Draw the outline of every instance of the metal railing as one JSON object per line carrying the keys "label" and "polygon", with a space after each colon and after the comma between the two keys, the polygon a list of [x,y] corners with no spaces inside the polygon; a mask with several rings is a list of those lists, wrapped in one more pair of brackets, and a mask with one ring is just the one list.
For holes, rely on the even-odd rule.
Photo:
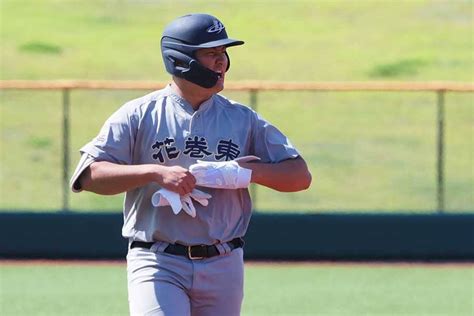
{"label": "metal railing", "polygon": [[[281,82],[259,81],[247,81],[243,82],[226,82],[226,91],[246,91],[250,93],[250,106],[255,109],[257,105],[258,91],[333,91],[344,92],[364,91],[387,92],[393,91],[404,92],[417,92],[424,91],[437,93],[437,134],[436,147],[437,161],[436,166],[437,182],[436,187],[437,211],[442,213],[445,209],[444,160],[445,93],[450,92],[461,93],[474,92],[474,83],[442,82]],[[70,123],[69,119],[70,101],[70,90],[88,90],[92,89],[113,90],[155,90],[163,88],[168,82],[133,81],[81,81],[77,80],[45,81],[4,80],[0,82],[0,89],[53,90],[62,90],[62,127],[63,131],[62,144],[63,153],[62,168],[62,207],[64,211],[69,211],[69,190],[68,186],[70,161],[69,153]]]}

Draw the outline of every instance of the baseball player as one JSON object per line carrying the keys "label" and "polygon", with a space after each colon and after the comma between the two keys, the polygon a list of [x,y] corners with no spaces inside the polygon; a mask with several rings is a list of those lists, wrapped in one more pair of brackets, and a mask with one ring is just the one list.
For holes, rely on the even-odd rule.
{"label": "baseball player", "polygon": [[252,206],[247,186],[253,182],[282,192],[293,192],[309,188],[311,176],[304,160],[286,137],[276,128],[251,109],[217,94],[224,89],[225,77],[230,65],[227,48],[245,43],[228,37],[224,25],[215,17],[205,14],[191,14],[176,19],[165,28],[161,41],[161,51],[166,69],[172,76],[172,81],[167,87],[126,103],[107,119],[97,137],[80,149],[81,158],[71,181],[72,190],[78,192],[83,190],[108,195],[125,192],[123,236],[129,240],[127,263],[129,308],[131,315],[194,315],[224,316],[239,315],[243,298],[243,239],[250,221]]}

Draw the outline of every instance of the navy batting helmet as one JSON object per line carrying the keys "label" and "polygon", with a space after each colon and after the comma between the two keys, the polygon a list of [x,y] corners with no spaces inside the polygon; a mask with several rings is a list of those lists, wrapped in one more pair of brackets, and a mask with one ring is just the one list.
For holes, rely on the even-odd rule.
{"label": "navy batting helmet", "polygon": [[[228,38],[224,25],[215,17],[207,14],[191,14],[180,17],[173,21],[165,28],[161,41],[161,49],[164,62],[167,72],[178,77],[183,78],[205,88],[210,88],[214,86],[219,78],[219,74],[203,66],[196,60],[195,53],[198,49],[225,46],[227,47],[245,44],[243,41]],[[230,58],[228,64],[227,71],[230,65]],[[229,57],[226,52],[227,58]]]}

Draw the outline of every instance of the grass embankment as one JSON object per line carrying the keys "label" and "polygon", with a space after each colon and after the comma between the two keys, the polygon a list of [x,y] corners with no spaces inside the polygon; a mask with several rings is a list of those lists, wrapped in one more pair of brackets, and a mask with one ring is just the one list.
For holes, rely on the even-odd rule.
{"label": "grass embankment", "polygon": [[[427,81],[432,80],[473,81],[471,4],[467,2],[409,1],[399,2],[357,1],[322,2],[318,1],[273,2],[227,1],[159,2],[83,1],[79,2],[37,1],[2,1],[1,22],[2,79],[63,79],[167,80],[168,76],[163,69],[159,47],[160,30],[174,17],[190,12],[210,12],[224,20],[230,36],[246,40],[245,46],[228,49],[233,62],[227,80],[334,81],[401,80]],[[436,207],[436,129],[436,97],[434,93],[317,93],[276,92],[259,94],[257,110],[287,134],[309,163],[314,179],[310,190],[295,194],[280,194],[259,187],[256,208],[261,210],[336,211],[376,210],[381,211],[433,211]],[[61,207],[61,96],[59,92],[3,91],[1,97],[1,209],[57,209]],[[472,211],[474,178],[472,166],[474,112],[471,94],[446,94],[446,206],[449,211]],[[74,91],[72,95],[71,130],[72,165],[78,161],[77,150],[97,133],[104,121],[119,105],[147,91]],[[122,197],[100,197],[86,193],[71,197],[71,208],[84,210],[120,210]],[[248,94],[224,93],[233,98],[248,104]]]}

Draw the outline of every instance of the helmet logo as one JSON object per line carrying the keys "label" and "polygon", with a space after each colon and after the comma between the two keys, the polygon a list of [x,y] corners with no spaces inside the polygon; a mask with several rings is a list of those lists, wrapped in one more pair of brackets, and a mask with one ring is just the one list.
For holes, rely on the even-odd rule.
{"label": "helmet logo", "polygon": [[226,28],[224,26],[220,21],[216,20],[214,20],[213,23],[213,25],[208,28],[207,31],[209,33],[219,33]]}

